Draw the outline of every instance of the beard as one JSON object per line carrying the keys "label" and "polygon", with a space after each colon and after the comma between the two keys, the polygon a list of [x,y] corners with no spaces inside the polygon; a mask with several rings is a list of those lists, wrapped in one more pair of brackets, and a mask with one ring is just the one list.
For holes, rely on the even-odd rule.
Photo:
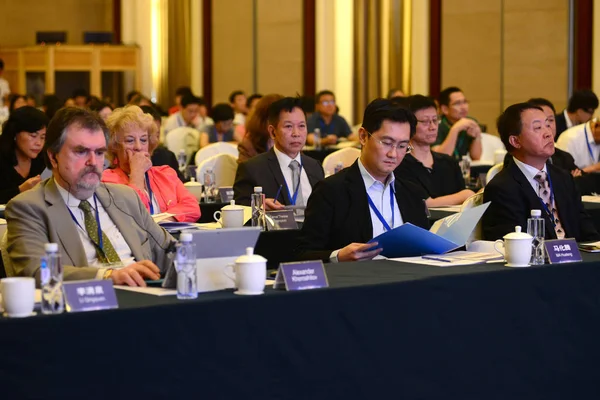
{"label": "beard", "polygon": [[[94,166],[88,166],[81,172],[76,183],[76,188],[77,192],[91,192],[95,191],[98,187],[100,183],[101,177],[101,172]],[[83,179],[86,175],[92,173],[97,176],[98,179],[92,182],[88,182]]]}

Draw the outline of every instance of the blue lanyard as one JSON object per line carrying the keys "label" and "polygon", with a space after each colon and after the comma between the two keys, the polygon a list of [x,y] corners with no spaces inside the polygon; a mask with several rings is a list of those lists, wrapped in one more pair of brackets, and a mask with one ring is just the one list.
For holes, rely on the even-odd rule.
{"label": "blue lanyard", "polygon": [[587,136],[587,122],[584,126],[584,131],[585,139],[589,154],[593,164],[597,162],[597,161],[594,156],[593,153],[592,149]]}
{"label": "blue lanyard", "polygon": [[146,184],[149,198],[149,202],[150,214],[153,215],[154,215],[153,201],[153,195],[152,190],[150,185],[149,176],[147,172],[146,171],[145,176]]}
{"label": "blue lanyard", "polygon": [[[388,231],[392,229],[375,205],[368,193],[367,192],[367,196],[369,204],[369,205],[377,217],[383,225],[386,231]],[[390,206],[392,214],[392,226],[394,226],[395,215],[394,210],[394,194],[392,189],[390,186]]]}
{"label": "blue lanyard", "polygon": [[303,166],[303,165],[302,161],[300,164],[299,173],[298,185],[296,186],[293,197],[292,196],[290,192],[288,187],[287,182],[285,184],[288,195],[289,200],[290,198],[291,205],[296,205],[297,196],[299,191]]}
{"label": "blue lanyard", "polygon": [[[554,215],[550,210],[546,204],[544,202],[538,194],[538,198],[550,220],[554,228],[556,227],[556,223],[555,220]],[[553,186],[552,183],[549,172],[547,172],[547,177],[551,193],[550,194],[550,203],[551,207],[554,202]]]}
{"label": "blue lanyard", "polygon": [[[88,236],[93,245],[100,249],[100,250],[104,255],[103,246],[103,240],[101,226],[99,216],[98,208],[97,203],[96,196],[94,193],[95,218],[96,218],[97,226],[98,233],[99,243],[95,243],[88,234]],[[67,208],[73,220],[77,225],[82,230],[87,233],[87,230],[82,227],[79,223],[70,209],[70,208],[67,204]]]}

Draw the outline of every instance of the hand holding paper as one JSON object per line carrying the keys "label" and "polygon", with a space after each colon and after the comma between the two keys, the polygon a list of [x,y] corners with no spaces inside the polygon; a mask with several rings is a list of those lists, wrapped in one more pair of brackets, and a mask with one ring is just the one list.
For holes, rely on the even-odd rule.
{"label": "hand holding paper", "polygon": [[380,254],[384,250],[381,248],[377,248],[378,244],[377,242],[371,242],[366,244],[358,243],[352,243],[348,245],[340,250],[337,257],[339,262],[352,261],[368,260],[373,258]]}

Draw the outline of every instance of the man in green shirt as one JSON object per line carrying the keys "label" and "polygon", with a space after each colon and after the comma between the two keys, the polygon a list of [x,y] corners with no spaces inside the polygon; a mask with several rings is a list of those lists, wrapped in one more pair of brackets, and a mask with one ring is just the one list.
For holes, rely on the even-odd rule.
{"label": "man in green shirt", "polygon": [[468,116],[469,107],[468,102],[463,93],[458,87],[448,87],[441,92],[439,96],[439,103],[442,114],[436,142],[431,150],[452,156],[459,161],[463,156],[468,154],[472,160],[479,160],[482,154],[481,133],[481,129],[477,121],[473,118]]}

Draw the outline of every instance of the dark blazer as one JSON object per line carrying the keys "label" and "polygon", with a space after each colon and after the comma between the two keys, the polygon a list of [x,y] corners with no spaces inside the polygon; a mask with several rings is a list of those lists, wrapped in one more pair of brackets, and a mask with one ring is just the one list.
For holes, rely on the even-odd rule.
{"label": "dark blazer", "polygon": [[[296,252],[296,257],[301,260],[311,260],[320,259],[327,262],[332,252],[354,242],[365,243],[373,238],[372,222],[365,187],[357,161],[351,166],[324,180],[316,186],[309,200],[305,213],[305,218]],[[395,179],[396,198],[404,223],[408,222],[428,230],[430,225],[426,215],[422,189],[410,182],[405,182]]]}
{"label": "dark blazer", "polygon": [[[279,196],[278,201],[285,205],[290,205],[291,202],[287,192],[284,178],[276,155],[273,148],[268,151],[252,158],[238,165],[238,167],[233,188],[234,192],[234,198],[237,204],[250,206],[251,202],[251,196],[255,186],[262,186],[263,192],[267,198],[275,198],[280,187],[283,186]],[[320,181],[324,179],[324,173],[321,164],[316,160],[301,153],[302,164],[312,188]]]}
{"label": "dark blazer", "polygon": [[[483,234],[484,240],[496,240],[515,230],[515,226],[521,226],[524,232],[527,227],[527,220],[532,209],[541,209],[545,219],[546,239],[556,239],[556,235],[550,219],[544,211],[538,196],[517,165],[513,161],[492,179],[485,188],[483,202],[492,202],[482,219]],[[558,209],[559,217],[567,238],[574,238],[578,241],[600,240],[600,236],[596,230],[591,219],[583,208],[581,197],[569,172],[548,163],[547,168],[552,182],[556,205]]]}
{"label": "dark blazer", "polygon": [[563,111],[560,113],[555,115],[556,130],[556,134],[555,141],[557,140],[561,133],[567,130],[567,126],[566,119]]}

